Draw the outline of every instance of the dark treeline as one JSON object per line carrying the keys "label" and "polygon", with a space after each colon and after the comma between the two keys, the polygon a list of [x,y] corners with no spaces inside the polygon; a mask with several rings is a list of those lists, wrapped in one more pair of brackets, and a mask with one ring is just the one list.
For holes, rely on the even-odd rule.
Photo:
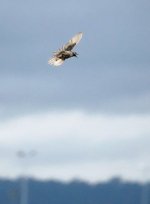
{"label": "dark treeline", "polygon": [[[32,179],[28,179],[28,204],[150,204],[150,183],[143,184],[136,182],[129,182],[123,181],[117,178],[116,178],[109,181],[95,184],[92,184],[77,180],[67,183],[56,181],[41,181]],[[23,179],[9,180],[4,179],[0,179],[0,204],[21,204],[21,191],[23,183]]]}

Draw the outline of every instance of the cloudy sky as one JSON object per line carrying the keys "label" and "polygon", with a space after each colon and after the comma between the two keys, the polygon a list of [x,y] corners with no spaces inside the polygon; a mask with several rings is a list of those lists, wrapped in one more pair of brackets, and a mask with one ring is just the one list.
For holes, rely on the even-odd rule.
{"label": "cloudy sky", "polygon": [[[150,132],[150,16],[150,2],[146,0],[104,0],[79,1],[67,0],[62,1],[46,0],[18,1],[0,0],[1,4],[0,11],[0,84],[0,176],[15,177],[25,172],[30,175],[40,178],[55,178],[63,180],[69,180],[75,178],[79,178],[91,181],[105,180],[115,176],[120,176],[126,179],[139,180],[145,180],[149,178]],[[64,44],[75,34],[82,31],[83,38],[76,48],[79,57],[68,60],[59,68],[50,67],[47,62],[52,53]],[[26,153],[24,158],[17,157],[16,152],[21,150]],[[37,154],[31,154],[34,150]]]}

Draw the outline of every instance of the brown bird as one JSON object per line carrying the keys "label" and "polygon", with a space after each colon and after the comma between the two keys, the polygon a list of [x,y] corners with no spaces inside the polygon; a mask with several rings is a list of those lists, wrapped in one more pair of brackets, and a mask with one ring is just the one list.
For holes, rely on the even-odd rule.
{"label": "brown bird", "polygon": [[62,48],[55,52],[54,53],[53,57],[50,60],[49,58],[48,64],[50,64],[56,66],[62,65],[65,60],[72,57],[77,57],[78,54],[75,52],[71,50],[75,47],[74,46],[78,44],[82,37],[83,33],[81,32],[77,34],[70,40],[69,41],[69,42],[65,44]]}

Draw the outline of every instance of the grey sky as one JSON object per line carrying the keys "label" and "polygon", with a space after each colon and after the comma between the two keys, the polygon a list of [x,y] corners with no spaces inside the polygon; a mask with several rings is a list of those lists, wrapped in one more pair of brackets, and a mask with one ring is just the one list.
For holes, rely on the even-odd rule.
{"label": "grey sky", "polygon": [[[21,1],[15,0],[11,2],[7,0],[1,0],[0,15],[0,25],[1,29],[0,40],[0,122],[1,120],[0,131],[1,143],[0,145],[1,163],[7,163],[6,157],[10,163],[9,154],[6,150],[8,147],[12,152],[21,147],[27,149],[38,148],[42,151],[38,161],[46,166],[54,163],[68,165],[71,163],[76,170],[80,160],[88,162],[97,162],[102,161],[107,163],[108,160],[112,162],[124,160],[130,165],[131,164],[130,157],[135,162],[140,163],[144,158],[147,162],[147,155],[149,152],[147,145],[149,141],[148,136],[150,132],[148,127],[150,110],[150,37],[150,2],[147,0],[128,0],[124,1],[114,0],[99,1],[95,0],[74,2],[70,0],[60,1]],[[83,38],[76,48],[76,50],[79,54],[79,58],[67,60],[62,67],[56,68],[49,66],[47,62],[52,53],[64,44],[75,34],[81,31],[84,33]],[[101,138],[103,134],[109,128],[114,118],[119,117],[124,121],[120,129],[119,118],[114,125],[115,130],[109,131],[106,141],[99,141],[96,147],[96,142],[92,143],[92,139]],[[63,129],[56,140],[46,135],[53,134],[49,128],[49,123],[52,123],[56,129]],[[72,121],[72,112],[81,113],[76,119]],[[93,119],[98,117],[97,127],[91,126]],[[115,137],[110,143],[109,137],[115,134],[120,135],[117,140]],[[131,116],[135,117],[130,127],[128,119]],[[44,120],[47,125],[46,130],[40,127]],[[66,122],[61,124],[60,116],[63,115]],[[107,176],[114,175],[115,171],[112,166],[112,173],[109,171]],[[101,124],[105,124],[107,128],[101,132]],[[39,119],[38,126],[35,125],[36,115]],[[82,177],[85,174],[80,170],[78,175]],[[129,128],[128,132],[124,134],[126,127],[126,123]],[[35,138],[36,133],[40,139],[38,143]],[[59,143],[62,133],[62,147]],[[1,170],[0,174],[4,175],[5,170]],[[68,133],[68,123],[70,124],[70,132]],[[83,126],[87,127],[87,131],[83,131]],[[18,123],[23,128],[18,130]],[[82,114],[85,121],[80,123],[80,119],[82,122]],[[24,117],[28,120],[21,123]],[[104,122],[107,114],[108,122]],[[90,137],[82,139],[86,137],[89,131]],[[8,141],[13,139],[13,145]],[[34,174],[39,175],[35,169]],[[120,162],[116,167],[120,168]],[[91,174],[87,172],[87,178]],[[137,117],[140,122],[136,123]],[[48,172],[49,167],[44,171]],[[46,118],[42,114],[47,114]],[[49,115],[53,116],[49,120]],[[76,142],[72,144],[72,139]],[[8,166],[4,164],[4,169]],[[65,137],[66,133],[70,136]],[[13,174],[16,175],[17,169]],[[76,134],[72,135],[74,130]],[[105,165],[102,167],[106,170]],[[108,117],[112,117],[111,121]],[[76,133],[76,129],[80,129]],[[55,157],[51,157],[52,153]],[[136,131],[136,124],[138,127]]]}
{"label": "grey sky", "polygon": [[[10,111],[15,110],[15,106],[20,110],[29,110],[34,109],[38,110],[46,108],[54,109],[58,108],[62,109],[69,108],[90,110],[95,109],[101,112],[145,112],[149,111],[149,105],[150,101],[149,90],[150,85],[149,76],[150,72],[149,68],[150,62],[150,41],[149,37],[150,31],[149,20],[150,16],[149,11],[150,5],[148,1],[108,1],[82,1],[72,7],[72,1],[64,1],[57,6],[57,2],[42,1],[22,2],[15,1],[11,4],[8,0],[3,2],[0,13],[1,17],[1,46],[0,50],[1,60],[0,64],[1,82],[0,94],[1,92],[1,102],[0,106],[2,111],[6,109]],[[84,31],[84,36],[78,47],[76,48],[79,53],[79,59],[74,59],[65,63],[61,69],[55,70],[47,65],[47,61],[52,52],[60,47],[65,43],[78,31]]]}

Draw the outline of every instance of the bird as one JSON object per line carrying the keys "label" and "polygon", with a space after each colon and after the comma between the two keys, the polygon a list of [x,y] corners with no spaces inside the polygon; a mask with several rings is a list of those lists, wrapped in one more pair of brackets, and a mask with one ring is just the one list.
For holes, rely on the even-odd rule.
{"label": "bird", "polygon": [[66,59],[73,57],[77,57],[78,53],[77,53],[74,51],[71,50],[78,44],[81,39],[83,35],[83,34],[84,33],[80,32],[78,33],[67,42],[62,48],[57,51],[55,51],[52,57],[52,59],[51,57],[48,61],[48,64],[55,66],[59,66],[63,64]]}

